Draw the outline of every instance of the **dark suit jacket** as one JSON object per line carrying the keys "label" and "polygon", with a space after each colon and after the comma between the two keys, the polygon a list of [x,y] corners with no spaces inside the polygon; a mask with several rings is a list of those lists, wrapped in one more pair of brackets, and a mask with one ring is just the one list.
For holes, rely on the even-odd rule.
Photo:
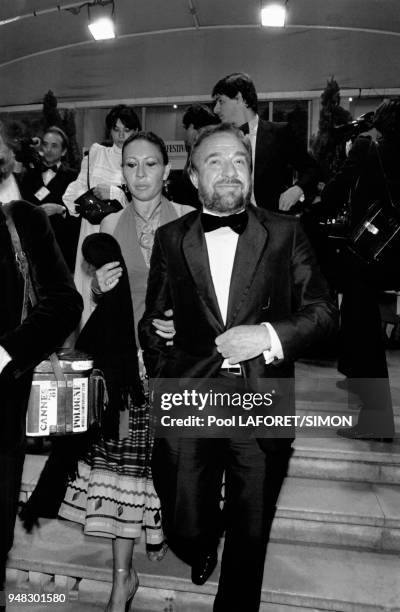
{"label": "dark suit jacket", "polygon": [[76,257],[76,250],[78,241],[80,225],[80,219],[74,217],[70,217],[68,210],[62,199],[68,185],[77,178],[78,172],[61,163],[55,175],[46,186],[50,193],[40,201],[35,195],[40,188],[44,186],[42,174],[40,168],[28,168],[21,178],[19,186],[22,198],[36,205],[48,203],[55,203],[64,206],[66,210],[66,216],[55,215],[50,217],[50,221],[60,247],[69,268],[73,271]]}
{"label": "dark suit jacket", "polygon": [[0,375],[0,399],[2,424],[0,430],[0,451],[15,448],[21,445],[24,435],[24,421],[27,402],[29,394],[33,368],[63,342],[79,321],[82,309],[82,300],[75,288],[72,279],[56,242],[45,213],[39,209],[24,201],[18,201],[11,204],[12,215],[24,250],[29,260],[31,270],[38,292],[38,303],[30,312],[24,322],[20,323],[23,295],[23,282],[17,267],[10,237],[3,212],[0,207],[0,344],[13,358]]}
{"label": "dark suit jacket", "polygon": [[[323,340],[334,331],[336,324],[336,310],[330,299],[327,286],[319,271],[307,239],[297,219],[250,207],[248,227],[239,238],[232,275],[226,326],[222,321],[211,277],[205,240],[198,212],[194,212],[160,228],[156,233],[148,284],[145,315],[139,325],[140,339],[148,372],[151,377],[177,378],[182,377],[206,378],[215,377],[219,372],[223,359],[216,349],[215,337],[234,326],[258,324],[268,322],[272,323],[282,343],[284,359],[277,364],[266,366],[263,354],[242,364],[251,386],[257,389],[257,380],[264,377],[279,378],[293,376],[293,362],[313,343]],[[155,334],[151,321],[156,317],[161,318],[167,308],[173,308],[176,333],[172,349],[165,346],[165,341]]]}
{"label": "dark suit jacket", "polygon": [[297,171],[298,176],[296,183],[303,191],[306,197],[311,197],[315,190],[318,178],[318,169],[316,161],[309,155],[306,149],[296,136],[287,123],[280,123],[260,120],[258,125],[256,143],[254,177],[254,194],[257,206],[278,211],[280,194],[292,185],[293,168]]}

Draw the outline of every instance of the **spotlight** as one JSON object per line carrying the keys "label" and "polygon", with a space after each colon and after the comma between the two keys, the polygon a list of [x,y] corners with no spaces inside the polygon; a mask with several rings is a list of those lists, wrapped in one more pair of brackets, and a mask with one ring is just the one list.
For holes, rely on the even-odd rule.
{"label": "spotlight", "polygon": [[89,23],[88,27],[92,35],[95,40],[102,40],[115,38],[114,24],[112,18],[103,17],[105,18],[100,18],[90,23]]}
{"label": "spotlight", "polygon": [[265,4],[261,10],[261,22],[262,26],[267,27],[284,27],[286,18],[286,7],[287,1],[283,2],[270,2]]}
{"label": "spotlight", "polygon": [[177,104],[173,104],[173,109],[177,109],[178,107],[178,105]]}
{"label": "spotlight", "polygon": [[[88,13],[88,19],[89,21],[88,28],[95,40],[102,40],[115,38],[114,22],[113,20],[115,9],[114,0],[94,0],[86,4]],[[111,5],[111,16],[104,15],[104,9],[107,5]],[[94,9],[97,14],[96,18],[92,18],[91,9]]]}

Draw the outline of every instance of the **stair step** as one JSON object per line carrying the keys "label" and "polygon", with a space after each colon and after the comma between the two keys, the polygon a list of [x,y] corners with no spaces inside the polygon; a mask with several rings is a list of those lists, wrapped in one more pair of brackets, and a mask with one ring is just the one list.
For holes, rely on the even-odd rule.
{"label": "stair step", "polygon": [[[302,545],[270,542],[267,555],[262,595],[263,607],[260,612],[277,612],[280,606],[288,606],[307,610],[346,612],[399,612],[400,592],[400,559],[394,555]],[[10,556],[9,567],[19,571],[40,573],[62,577],[73,577],[77,596],[83,600],[105,601],[109,591],[112,571],[111,543],[105,539],[84,536],[79,526],[63,521],[51,520],[43,522],[43,526],[32,535],[25,534],[18,523],[16,529],[15,543]],[[198,587],[192,584],[189,577],[189,568],[177,559],[170,551],[162,563],[151,563],[139,549],[135,554],[135,563],[140,575],[140,586],[137,602],[137,609],[165,609],[168,601],[170,610],[211,610],[212,597],[215,593],[218,576],[218,567],[204,587]],[[165,608],[151,607],[148,598],[158,594]],[[94,588],[104,582],[103,588]]]}
{"label": "stair step", "polygon": [[277,511],[270,538],[274,541],[294,542],[360,549],[359,548],[396,553],[400,551],[400,486],[335,481],[327,482],[315,479],[290,477],[285,480],[279,499]]}
{"label": "stair step", "polygon": [[398,439],[391,444],[379,443],[370,441],[348,440],[335,436],[323,438],[298,437],[294,443],[295,451],[289,466],[289,475],[307,478],[320,478],[324,480],[340,480],[387,484],[400,484],[400,443]]}

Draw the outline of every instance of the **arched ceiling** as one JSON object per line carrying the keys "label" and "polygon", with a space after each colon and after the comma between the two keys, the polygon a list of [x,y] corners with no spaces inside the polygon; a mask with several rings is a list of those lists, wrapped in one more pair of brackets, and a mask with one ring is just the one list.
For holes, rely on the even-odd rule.
{"label": "arched ceiling", "polygon": [[266,94],[277,92],[319,91],[333,74],[342,88],[376,90],[400,88],[400,0],[289,0],[287,27],[283,29],[262,28],[259,24],[260,0],[115,0],[117,39],[99,42],[92,40],[87,28],[88,21],[86,7],[76,14],[63,10],[44,11],[78,4],[72,0],[1,0],[0,9],[0,106],[38,104],[47,90],[51,88],[61,102],[115,100],[122,99],[142,101],[181,100],[207,96],[218,78],[234,71],[245,71],[251,74],[259,91]]}

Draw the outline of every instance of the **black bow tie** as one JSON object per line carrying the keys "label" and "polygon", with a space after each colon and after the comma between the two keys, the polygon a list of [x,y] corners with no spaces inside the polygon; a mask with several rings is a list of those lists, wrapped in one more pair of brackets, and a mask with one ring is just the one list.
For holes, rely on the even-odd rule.
{"label": "black bow tie", "polygon": [[205,213],[201,213],[201,220],[204,232],[209,232],[213,231],[222,227],[230,227],[234,231],[239,234],[243,233],[247,225],[248,219],[248,215],[247,211],[242,211],[241,213],[229,215],[230,216],[220,216],[212,215]]}
{"label": "black bow tie", "polygon": [[49,166],[43,163],[42,165],[41,163],[41,172],[43,173],[49,170],[51,170],[55,173],[57,173],[58,168],[57,164],[56,164]]}
{"label": "black bow tie", "polygon": [[247,123],[244,124],[239,127],[239,129],[246,135],[250,134],[249,133],[249,124]]}

